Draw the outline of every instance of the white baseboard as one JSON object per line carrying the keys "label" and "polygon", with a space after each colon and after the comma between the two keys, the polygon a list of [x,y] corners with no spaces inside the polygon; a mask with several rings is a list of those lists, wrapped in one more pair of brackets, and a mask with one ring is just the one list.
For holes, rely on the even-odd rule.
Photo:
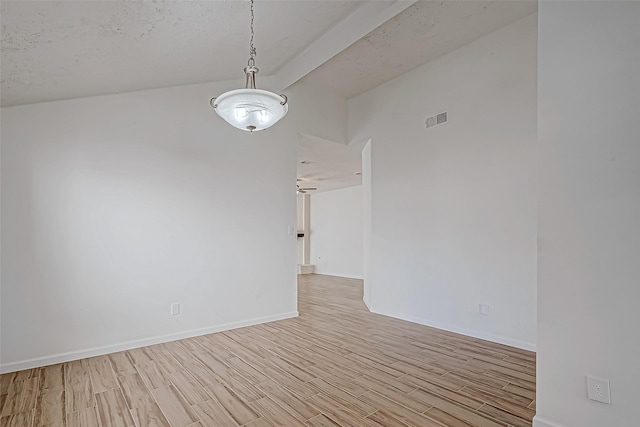
{"label": "white baseboard", "polygon": [[314,274],[315,272],[315,265],[309,264],[298,264],[297,269],[298,267],[298,274]]}
{"label": "white baseboard", "polygon": [[199,336],[259,324],[291,318],[298,316],[298,311],[257,318],[186,331],[110,345],[40,357],[0,365],[0,373],[12,372],[76,360],[84,358],[98,356],[131,349]]}
{"label": "white baseboard", "polygon": [[345,274],[326,271],[320,270],[316,267],[314,274],[326,276],[345,278],[351,279],[364,280],[364,277],[360,275]]}
{"label": "white baseboard", "polygon": [[467,329],[448,324],[394,313],[381,311],[375,311],[369,310],[375,313],[427,326],[476,338],[498,343],[534,352],[536,351],[536,344],[491,334],[481,331]]}
{"label": "white baseboard", "polygon": [[533,418],[533,427],[566,427],[562,425],[543,418],[537,415]]}
{"label": "white baseboard", "polygon": [[369,311],[372,312],[369,301],[365,298],[363,296],[363,302]]}

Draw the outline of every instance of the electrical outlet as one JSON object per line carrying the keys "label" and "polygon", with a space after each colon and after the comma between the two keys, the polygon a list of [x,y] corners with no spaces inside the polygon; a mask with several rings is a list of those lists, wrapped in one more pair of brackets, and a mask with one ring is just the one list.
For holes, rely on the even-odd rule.
{"label": "electrical outlet", "polygon": [[588,398],[592,400],[608,404],[611,404],[610,389],[610,385],[608,380],[587,376],[587,390]]}
{"label": "electrical outlet", "polygon": [[483,316],[488,316],[489,314],[489,305],[485,304],[479,304],[479,314]]}
{"label": "electrical outlet", "polygon": [[177,316],[181,314],[181,310],[180,303],[172,303],[170,308],[170,312],[172,316]]}

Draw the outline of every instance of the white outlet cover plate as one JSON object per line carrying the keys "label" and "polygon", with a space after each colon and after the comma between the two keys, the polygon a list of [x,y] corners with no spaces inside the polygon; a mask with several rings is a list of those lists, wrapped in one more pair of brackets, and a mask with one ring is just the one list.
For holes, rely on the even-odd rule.
{"label": "white outlet cover plate", "polygon": [[611,404],[610,387],[609,381],[607,380],[590,376],[587,376],[587,388],[588,398],[592,400],[608,404]]}
{"label": "white outlet cover plate", "polygon": [[171,306],[171,315],[173,316],[177,316],[181,314],[180,305],[179,303],[173,303]]}
{"label": "white outlet cover plate", "polygon": [[479,304],[479,311],[480,315],[487,316],[489,315],[489,305],[485,304]]}

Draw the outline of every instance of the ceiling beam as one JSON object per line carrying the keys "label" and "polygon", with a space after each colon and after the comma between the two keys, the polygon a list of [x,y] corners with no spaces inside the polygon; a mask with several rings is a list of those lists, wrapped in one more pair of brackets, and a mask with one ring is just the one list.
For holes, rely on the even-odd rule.
{"label": "ceiling beam", "polygon": [[273,75],[278,88],[285,89],[372,31],[416,2],[416,0],[395,0],[391,1],[364,1],[348,15],[309,45]]}

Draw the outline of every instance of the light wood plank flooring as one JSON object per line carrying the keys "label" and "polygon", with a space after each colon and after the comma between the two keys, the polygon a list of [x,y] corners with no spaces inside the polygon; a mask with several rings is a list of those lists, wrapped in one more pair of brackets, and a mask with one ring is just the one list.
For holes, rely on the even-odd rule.
{"label": "light wood plank flooring", "polygon": [[51,366],[5,374],[0,377],[0,427],[86,426],[121,427],[320,426],[529,427],[535,412],[535,354],[525,351],[369,313],[362,302],[362,283],[358,280],[316,275],[299,276],[299,318],[291,319]]}

